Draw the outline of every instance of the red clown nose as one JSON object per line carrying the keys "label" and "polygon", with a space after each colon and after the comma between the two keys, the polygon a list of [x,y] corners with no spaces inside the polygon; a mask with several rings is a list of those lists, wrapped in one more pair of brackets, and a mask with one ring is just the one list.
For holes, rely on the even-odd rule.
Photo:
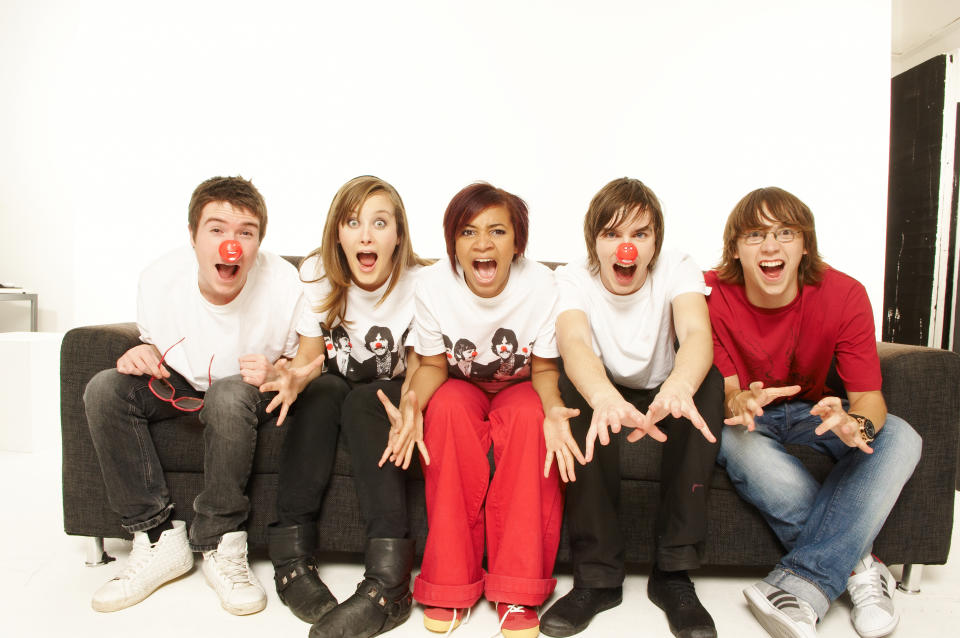
{"label": "red clown nose", "polygon": [[618,260],[625,263],[631,263],[636,260],[638,253],[637,248],[631,243],[626,243],[626,242],[619,245],[616,252]]}
{"label": "red clown nose", "polygon": [[329,343],[326,346],[327,350],[331,350],[331,352],[334,348],[333,344]]}
{"label": "red clown nose", "polygon": [[507,347],[504,345],[502,345],[500,350],[501,352],[505,352],[507,351]]}
{"label": "red clown nose", "polygon": [[224,261],[231,264],[236,262],[241,258],[243,253],[241,244],[235,240],[224,240],[219,247],[219,254]]}
{"label": "red clown nose", "polygon": [[382,343],[380,342],[376,342],[374,345],[375,348],[378,349],[383,347]]}

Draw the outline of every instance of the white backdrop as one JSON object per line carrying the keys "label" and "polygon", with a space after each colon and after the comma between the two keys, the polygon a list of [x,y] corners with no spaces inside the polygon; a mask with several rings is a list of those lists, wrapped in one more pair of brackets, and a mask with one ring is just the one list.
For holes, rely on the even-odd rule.
{"label": "white backdrop", "polygon": [[[889,124],[890,2],[871,0],[813,0],[786,4],[759,0],[492,2],[257,2],[251,1],[138,3],[101,0],[3,0],[0,11],[0,281],[15,281],[39,293],[41,330],[64,330],[77,325],[133,320],[137,272],[163,251],[188,241],[185,210],[193,187],[208,176],[239,174],[252,179],[267,199],[270,217],[264,248],[281,254],[304,254],[318,243],[327,207],[339,184],[358,174],[373,173],[395,184],[408,206],[416,251],[425,256],[443,255],[440,219],[448,199],[463,186],[481,178],[523,196],[531,207],[530,257],[565,261],[583,253],[581,220],[591,195],[614,176],[638,176],[656,191],[666,210],[666,245],[685,249],[705,268],[718,259],[723,221],[737,198],[760,185],[781,185],[807,201],[817,217],[821,250],[830,263],[865,282],[879,320],[882,298]],[[0,307],[0,330],[26,329],[25,311]]]}

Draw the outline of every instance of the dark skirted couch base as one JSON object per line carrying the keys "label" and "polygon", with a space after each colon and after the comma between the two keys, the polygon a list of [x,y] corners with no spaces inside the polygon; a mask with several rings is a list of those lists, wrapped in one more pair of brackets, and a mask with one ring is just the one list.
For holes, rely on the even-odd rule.
{"label": "dark skirted couch base", "polygon": [[[912,424],[924,439],[922,459],[875,543],[874,552],[889,564],[944,564],[948,557],[953,519],[955,478],[958,472],[958,421],[960,417],[960,355],[935,349],[878,343],[888,409]],[[109,506],[102,477],[87,426],[81,395],[86,384],[97,371],[112,367],[122,353],[139,342],[135,323],[76,328],[65,335],[61,350],[61,387],[64,527],[67,534],[97,537],[127,537]],[[717,466],[709,499],[709,517],[705,561],[706,565],[773,566],[784,551],[755,508],[740,500],[724,471]],[[647,439],[622,446],[622,525],[627,541],[627,562],[649,564],[653,555],[653,524],[659,501],[660,452],[656,442]],[[152,425],[150,429],[164,467],[177,518],[192,520],[192,503],[202,486],[203,439],[196,415],[188,414]],[[333,476],[318,523],[322,550],[359,553],[364,549],[364,527],[352,481],[349,455],[340,442]],[[266,544],[265,527],[274,519],[279,457],[284,430],[271,422],[262,426],[248,491],[252,503],[247,528],[252,545]],[[422,553],[426,524],[422,476],[418,469],[407,487],[418,554]],[[831,459],[802,447],[794,451],[821,480],[833,465]],[[559,558],[561,562],[570,559],[565,536]]]}

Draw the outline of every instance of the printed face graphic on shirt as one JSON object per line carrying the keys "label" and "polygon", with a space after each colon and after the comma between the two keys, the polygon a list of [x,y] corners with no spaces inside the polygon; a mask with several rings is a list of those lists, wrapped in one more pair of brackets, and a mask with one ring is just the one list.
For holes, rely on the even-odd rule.
{"label": "printed face graphic on shirt", "polygon": [[474,360],[478,355],[475,344],[468,339],[459,339],[454,348],[454,356],[457,361],[465,361],[470,362]]}
{"label": "printed face graphic on shirt", "polygon": [[380,358],[395,350],[395,342],[392,333],[389,328],[381,326],[372,326],[367,332],[365,336],[365,344],[367,349]]}
{"label": "printed face graphic on shirt", "polygon": [[455,362],[455,356],[453,350],[453,344],[450,338],[446,335],[442,334],[445,352],[448,364],[451,365]]}
{"label": "printed face graphic on shirt", "polygon": [[[640,289],[646,281],[649,265],[655,251],[655,239],[651,216],[647,211],[637,210],[624,216],[619,226],[604,228],[594,242],[600,267],[600,279],[606,289],[615,295],[629,295]],[[633,247],[629,250],[625,250],[620,247],[624,244]]]}
{"label": "printed face graphic on shirt", "polygon": [[491,346],[493,352],[501,359],[508,359],[513,355],[517,348],[518,342],[515,334],[511,329],[501,328],[494,333]]}
{"label": "printed face graphic on shirt", "polygon": [[509,212],[504,206],[492,206],[475,215],[461,231],[455,242],[455,251],[457,260],[464,273],[465,282],[470,290],[476,295],[483,298],[491,298],[497,296],[506,286],[509,276],[511,264],[516,252],[514,229]]}

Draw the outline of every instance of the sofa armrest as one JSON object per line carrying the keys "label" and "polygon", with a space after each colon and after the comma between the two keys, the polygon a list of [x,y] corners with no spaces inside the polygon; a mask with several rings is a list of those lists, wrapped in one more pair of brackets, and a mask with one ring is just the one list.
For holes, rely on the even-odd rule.
{"label": "sofa armrest", "polygon": [[892,536],[902,534],[904,543],[909,544],[911,526],[921,521],[923,525],[942,527],[945,531],[938,543],[923,547],[909,546],[907,553],[916,556],[916,563],[944,563],[949,548],[953,517],[954,494],[958,477],[958,454],[960,450],[960,355],[950,351],[903,344],[877,343],[883,378],[883,391],[889,413],[897,415],[910,423],[923,439],[922,455],[912,477],[903,489],[898,503],[887,522],[884,531]]}
{"label": "sofa armrest", "polygon": [[[86,419],[83,401],[83,393],[90,379],[101,370],[115,367],[117,359],[128,349],[139,344],[139,331],[135,322],[75,328],[66,333],[61,346],[60,363],[61,393],[62,473],[63,489],[64,525],[66,533],[95,533],[106,536],[122,535],[115,516],[105,509],[106,500],[102,476]],[[98,521],[111,520],[113,527],[106,527]]]}

